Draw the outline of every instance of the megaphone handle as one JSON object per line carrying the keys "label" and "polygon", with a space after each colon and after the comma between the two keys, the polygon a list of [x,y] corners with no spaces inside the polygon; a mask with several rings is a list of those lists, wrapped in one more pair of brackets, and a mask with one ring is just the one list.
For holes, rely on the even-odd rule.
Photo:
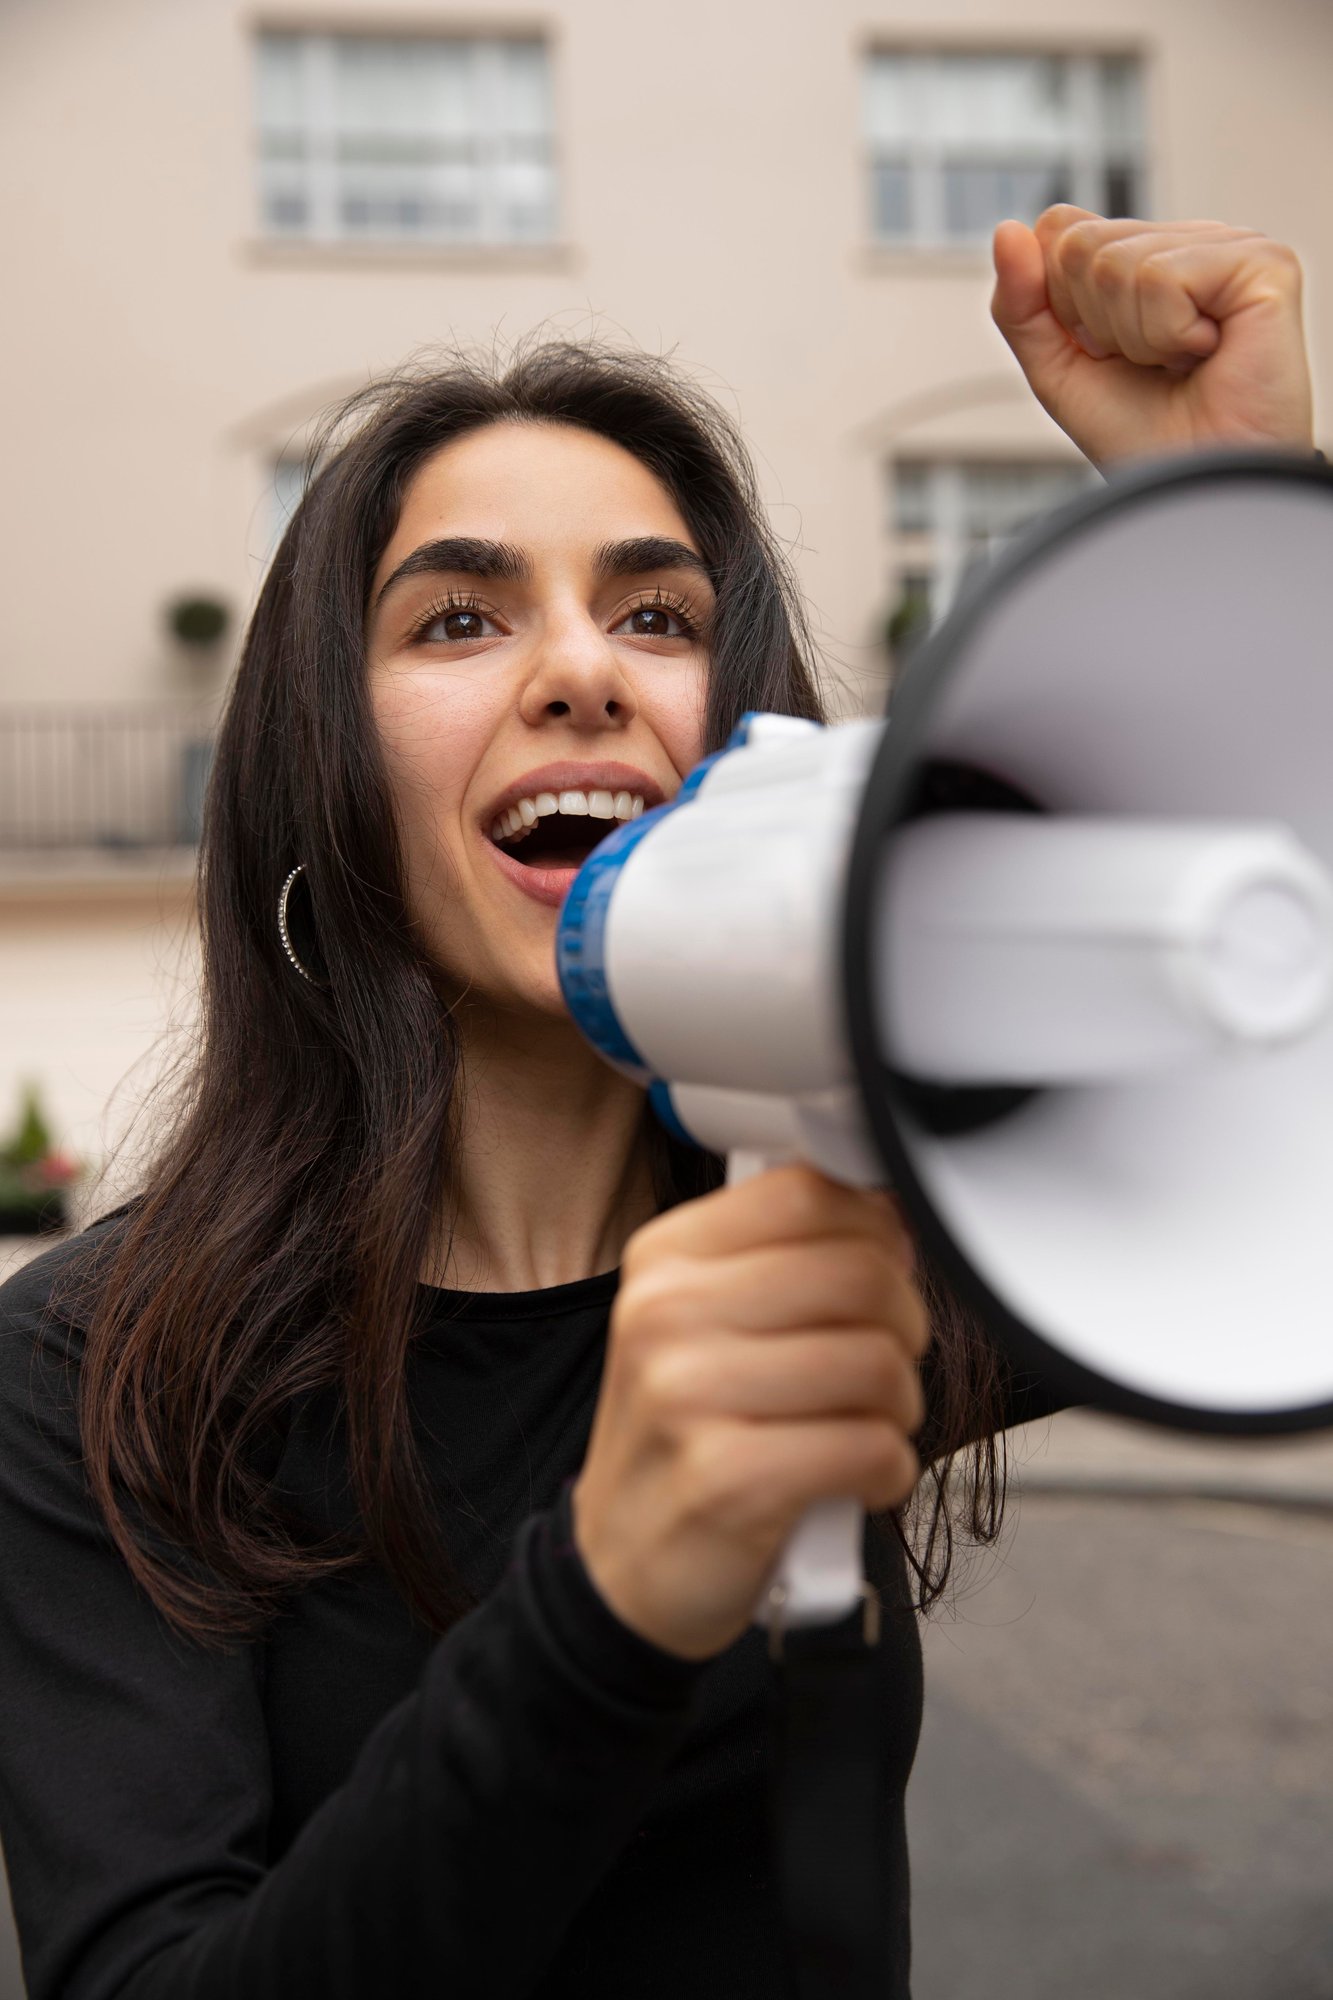
{"label": "megaphone handle", "polygon": [[[770,1653],[780,1654],[783,1629],[836,1622],[864,1602],[869,1637],[874,1599],[867,1589],[863,1567],[864,1508],[855,1498],[833,1498],[813,1504],[798,1523],[775,1566],[754,1619],[770,1631]],[[755,1151],[739,1150],[727,1154],[727,1184],[736,1184],[780,1162]]]}

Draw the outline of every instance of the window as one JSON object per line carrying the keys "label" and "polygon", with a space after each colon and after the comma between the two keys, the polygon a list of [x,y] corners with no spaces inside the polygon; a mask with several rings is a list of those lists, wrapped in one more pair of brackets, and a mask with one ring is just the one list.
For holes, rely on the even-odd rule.
{"label": "window", "polygon": [[304,494],[308,473],[306,457],[284,453],[271,463],[271,486],[266,498],[268,517],[268,553],[272,555],[286,530]]}
{"label": "window", "polygon": [[1097,478],[1092,466],[1052,462],[899,460],[892,469],[892,521],[897,557],[897,594],[889,629],[890,647],[899,652],[946,612],[966,572],[974,563],[985,560],[1030,521],[1056,507]]}
{"label": "window", "polygon": [[472,38],[371,38],[352,34],[263,34],[257,40],[257,72],[261,207],[265,232],[296,239],[445,243],[518,243],[550,241],[555,228],[552,129],[547,50],[540,40]]}
{"label": "window", "polygon": [[1135,58],[1009,54],[877,52],[867,58],[864,75],[864,130],[869,149],[872,229],[876,241],[916,248],[983,242],[998,222],[1012,216],[1031,222],[1045,207],[1064,200],[1110,216],[1143,214],[1145,200],[1141,71]]}
{"label": "window", "polygon": [[274,462],[272,504],[277,538],[284,532],[303,496],[307,478],[307,463],[305,458],[283,454]]}

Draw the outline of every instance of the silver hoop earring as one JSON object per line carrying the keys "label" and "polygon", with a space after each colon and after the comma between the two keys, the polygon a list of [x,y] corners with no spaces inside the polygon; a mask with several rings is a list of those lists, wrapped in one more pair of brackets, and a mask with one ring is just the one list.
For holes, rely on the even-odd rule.
{"label": "silver hoop earring", "polygon": [[278,904],[278,928],[283,951],[293,967],[312,986],[321,987],[326,983],[315,977],[302,962],[292,943],[288,922],[288,904],[291,891],[298,878],[304,873],[304,864],[297,864],[290,872],[283,883]]}

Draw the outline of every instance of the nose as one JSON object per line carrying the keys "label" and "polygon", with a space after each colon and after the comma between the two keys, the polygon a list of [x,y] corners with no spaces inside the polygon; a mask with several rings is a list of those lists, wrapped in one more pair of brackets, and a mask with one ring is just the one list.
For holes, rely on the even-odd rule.
{"label": "nose", "polygon": [[625,727],[637,713],[638,701],[615,647],[588,611],[570,606],[553,615],[544,625],[535,662],[519,702],[522,719],[535,725],[548,718],[567,718],[576,728],[594,731]]}

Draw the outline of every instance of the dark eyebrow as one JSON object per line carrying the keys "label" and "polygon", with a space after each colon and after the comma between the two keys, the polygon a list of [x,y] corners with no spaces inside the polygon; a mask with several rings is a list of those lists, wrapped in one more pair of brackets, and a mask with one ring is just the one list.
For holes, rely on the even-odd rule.
{"label": "dark eyebrow", "polygon": [[488,580],[501,580],[522,583],[531,580],[531,566],[521,551],[507,544],[473,537],[449,537],[422,544],[401,562],[382,586],[375,600],[376,611],[390,589],[399,582],[411,576],[434,573],[460,573]]}
{"label": "dark eyebrow", "polygon": [[680,541],[667,537],[649,536],[600,545],[594,556],[594,568],[602,579],[648,574],[663,569],[685,569],[693,572],[711,583],[712,579],[707,565],[699,554]]}

